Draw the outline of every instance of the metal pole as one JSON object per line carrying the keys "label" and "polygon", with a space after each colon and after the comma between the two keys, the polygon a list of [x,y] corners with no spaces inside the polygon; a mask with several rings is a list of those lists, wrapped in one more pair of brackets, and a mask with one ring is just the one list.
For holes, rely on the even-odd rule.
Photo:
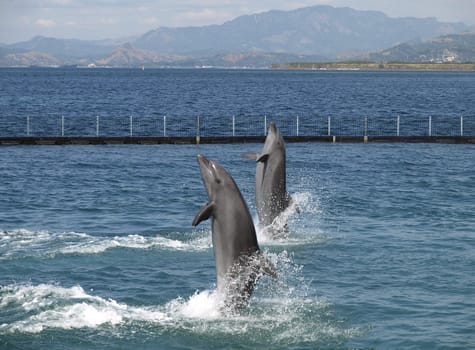
{"label": "metal pole", "polygon": [[433,117],[429,116],[429,136],[432,136],[432,118]]}
{"label": "metal pole", "polygon": [[96,135],[98,138],[99,134],[99,116],[96,116]]}
{"label": "metal pole", "polygon": [[400,117],[398,114],[397,119],[397,136],[400,136]]}
{"label": "metal pole", "polygon": [[267,134],[267,118],[265,114],[264,119],[264,136],[268,135]]}
{"label": "metal pole", "polygon": [[364,122],[364,136],[368,136],[368,117],[365,117]]}
{"label": "metal pole", "polygon": [[463,121],[463,116],[461,116],[460,119],[460,135],[463,136],[463,131],[464,133],[463,126],[464,128]]}
{"label": "metal pole", "polygon": [[232,136],[235,137],[235,117],[233,114],[232,119]]}
{"label": "metal pole", "polygon": [[299,134],[299,117],[297,114],[296,121],[296,135],[298,138]]}
{"label": "metal pole", "polygon": [[200,117],[198,114],[197,118],[197,122],[196,139],[196,144],[200,144]]}
{"label": "metal pole", "polygon": [[331,134],[331,118],[332,117],[328,116],[328,136],[332,135]]}
{"label": "metal pole", "polygon": [[163,137],[166,137],[166,116],[163,116]]}
{"label": "metal pole", "polygon": [[133,135],[133,117],[134,116],[130,115],[130,137],[134,136]]}
{"label": "metal pole", "polygon": [[64,115],[62,115],[61,122],[61,136],[64,137]]}

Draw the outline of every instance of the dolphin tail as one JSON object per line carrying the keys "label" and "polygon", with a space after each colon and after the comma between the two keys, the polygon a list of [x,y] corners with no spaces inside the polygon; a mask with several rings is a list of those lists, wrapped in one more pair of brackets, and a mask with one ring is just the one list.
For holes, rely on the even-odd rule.
{"label": "dolphin tail", "polygon": [[256,160],[258,158],[258,154],[257,153],[253,153],[251,152],[249,153],[243,153],[240,155],[242,159],[243,158],[247,159]]}

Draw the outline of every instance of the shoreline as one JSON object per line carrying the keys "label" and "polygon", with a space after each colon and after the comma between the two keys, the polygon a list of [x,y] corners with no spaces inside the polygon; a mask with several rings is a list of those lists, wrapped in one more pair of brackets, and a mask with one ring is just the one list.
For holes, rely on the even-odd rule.
{"label": "shoreline", "polygon": [[323,71],[328,70],[340,70],[344,71],[359,70],[399,70],[422,71],[475,71],[475,63],[387,63],[365,62],[292,62],[286,63],[272,64],[271,69],[274,70],[319,70]]}

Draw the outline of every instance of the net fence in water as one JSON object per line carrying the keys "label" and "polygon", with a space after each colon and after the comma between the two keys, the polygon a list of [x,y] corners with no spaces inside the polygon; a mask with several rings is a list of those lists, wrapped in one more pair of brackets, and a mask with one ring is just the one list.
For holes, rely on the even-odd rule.
{"label": "net fence in water", "polygon": [[0,116],[0,137],[12,137],[45,136],[52,137],[104,137],[125,136],[148,137],[192,137],[196,136],[213,137],[232,137],[261,136],[267,134],[267,129],[271,121],[275,122],[281,133],[285,136],[468,136],[475,136],[475,116],[364,116],[360,117],[348,116],[255,116],[239,115],[218,117],[196,116],[119,116],[101,115],[81,117],[59,116],[30,116],[22,117]]}

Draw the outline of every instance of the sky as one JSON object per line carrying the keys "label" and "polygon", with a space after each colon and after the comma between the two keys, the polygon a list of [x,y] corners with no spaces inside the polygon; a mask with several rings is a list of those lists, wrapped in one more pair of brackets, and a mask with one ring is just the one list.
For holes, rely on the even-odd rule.
{"label": "sky", "polygon": [[475,0],[307,0],[244,0],[240,1],[224,0],[0,0],[0,43],[5,44],[28,40],[37,35],[60,38],[70,38],[90,40],[127,38],[131,36],[143,34],[150,30],[163,26],[173,27],[198,26],[213,24],[221,24],[242,15],[258,13],[273,10],[288,10],[317,5],[330,5],[336,7],[351,7],[355,9],[381,11],[391,17],[435,17],[441,21],[462,22],[475,26]]}

